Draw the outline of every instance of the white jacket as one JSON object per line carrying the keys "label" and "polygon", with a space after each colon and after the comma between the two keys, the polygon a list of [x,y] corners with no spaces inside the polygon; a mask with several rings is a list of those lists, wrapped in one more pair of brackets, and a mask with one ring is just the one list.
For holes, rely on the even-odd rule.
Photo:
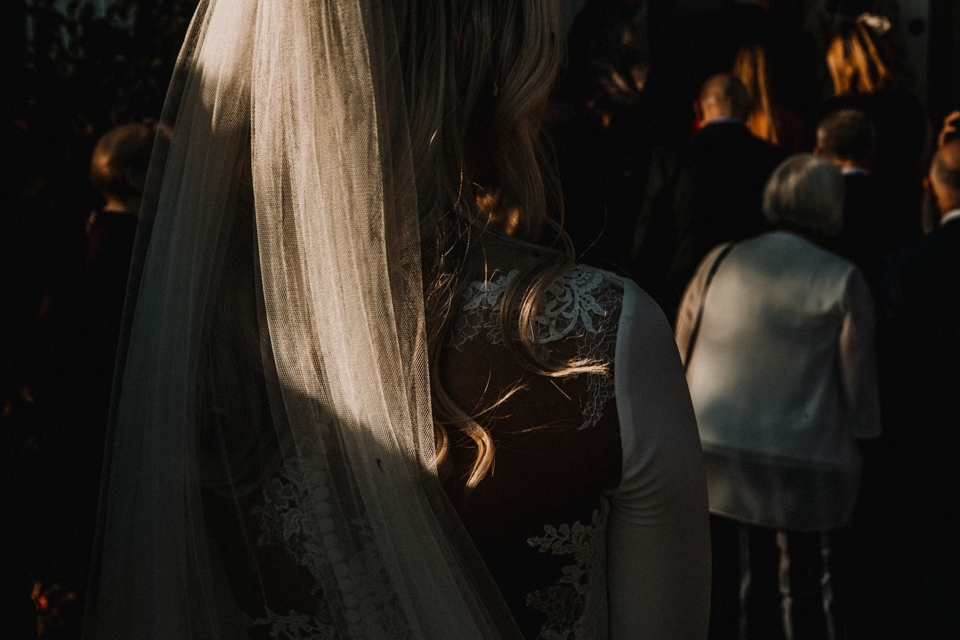
{"label": "white jacket", "polygon": [[[854,439],[876,437],[881,433],[875,357],[873,303],[862,275],[853,264],[793,233],[777,230],[735,245],[722,261],[706,293],[700,329],[687,365],[687,377],[700,431],[706,466],[711,512],[752,524],[796,530],[823,530],[848,525],[859,486],[861,463]],[[707,255],[687,289],[677,319],[677,343],[684,358],[708,273],[723,246]]]}

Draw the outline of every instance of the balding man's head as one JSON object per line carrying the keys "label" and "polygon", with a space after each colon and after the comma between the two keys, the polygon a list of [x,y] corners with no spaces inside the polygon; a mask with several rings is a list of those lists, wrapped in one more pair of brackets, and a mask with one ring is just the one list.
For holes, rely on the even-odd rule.
{"label": "balding man's head", "polygon": [[712,76],[702,86],[699,97],[700,115],[703,123],[722,117],[731,117],[742,121],[746,119],[749,111],[749,97],[743,83],[737,78],[730,74],[725,73]]}
{"label": "balding man's head", "polygon": [[943,144],[938,150],[935,156],[931,167],[928,181],[930,190],[935,199],[938,208],[942,214],[960,207],[960,139],[954,139]]}

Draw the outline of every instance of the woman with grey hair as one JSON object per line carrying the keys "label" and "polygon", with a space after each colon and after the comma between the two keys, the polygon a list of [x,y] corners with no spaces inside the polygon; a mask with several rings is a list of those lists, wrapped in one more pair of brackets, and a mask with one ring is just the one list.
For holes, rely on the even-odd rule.
{"label": "woman with grey hair", "polygon": [[775,230],[742,242],[718,246],[704,259],[686,292],[678,316],[676,337],[684,363],[701,436],[708,482],[714,560],[710,638],[835,638],[843,626],[843,530],[849,525],[859,485],[861,462],[855,440],[879,436],[880,424],[873,333],[873,304],[862,274],[853,264],[818,246],[841,228],[844,187],[840,171],[828,161],[807,154],[790,157],[773,172],[764,192],[764,211]]}

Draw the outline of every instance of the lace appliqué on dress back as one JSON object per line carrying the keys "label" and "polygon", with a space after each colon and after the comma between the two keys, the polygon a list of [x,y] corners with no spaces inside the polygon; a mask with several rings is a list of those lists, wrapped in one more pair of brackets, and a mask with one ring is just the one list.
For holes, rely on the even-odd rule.
{"label": "lace appliqu\u00e9 on dress back", "polygon": [[564,524],[558,527],[544,526],[545,535],[528,539],[528,544],[539,549],[540,553],[550,553],[554,555],[572,555],[575,562],[562,568],[563,576],[555,586],[529,593],[526,598],[526,605],[547,616],[537,640],[597,640],[607,637],[606,620],[606,579],[605,564],[606,552],[605,535],[610,503],[601,497],[601,508],[593,512],[592,523],[585,525],[578,521],[572,525]]}
{"label": "lace appliqu\u00e9 on dress back", "polygon": [[[616,327],[613,323],[622,302],[622,289],[614,278],[601,271],[587,267],[575,266],[559,276],[546,292],[543,308],[535,319],[536,343],[548,349],[550,344],[571,337],[577,337],[577,354],[579,358],[607,364],[610,368],[610,374],[591,374],[580,429],[591,427],[601,419],[603,406],[614,397],[615,386],[612,369],[616,338]],[[486,281],[473,281],[465,291],[460,313],[452,331],[450,345],[460,351],[470,341],[483,334],[491,344],[500,345],[505,341],[500,331],[499,316],[503,294],[519,272],[515,270]]]}

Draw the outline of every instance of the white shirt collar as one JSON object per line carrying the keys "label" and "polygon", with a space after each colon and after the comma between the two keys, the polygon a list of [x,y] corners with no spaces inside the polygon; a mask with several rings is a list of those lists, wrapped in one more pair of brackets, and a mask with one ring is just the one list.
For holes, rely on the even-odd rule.
{"label": "white shirt collar", "polygon": [[703,124],[702,127],[705,127],[713,124],[732,123],[741,123],[741,120],[730,116],[721,116],[712,119]]}
{"label": "white shirt collar", "polygon": [[943,225],[952,220],[960,218],[960,208],[954,209],[948,212],[941,217],[940,225]]}
{"label": "white shirt collar", "polygon": [[846,167],[841,169],[842,175],[860,175],[869,176],[870,174],[868,170],[862,167]]}

